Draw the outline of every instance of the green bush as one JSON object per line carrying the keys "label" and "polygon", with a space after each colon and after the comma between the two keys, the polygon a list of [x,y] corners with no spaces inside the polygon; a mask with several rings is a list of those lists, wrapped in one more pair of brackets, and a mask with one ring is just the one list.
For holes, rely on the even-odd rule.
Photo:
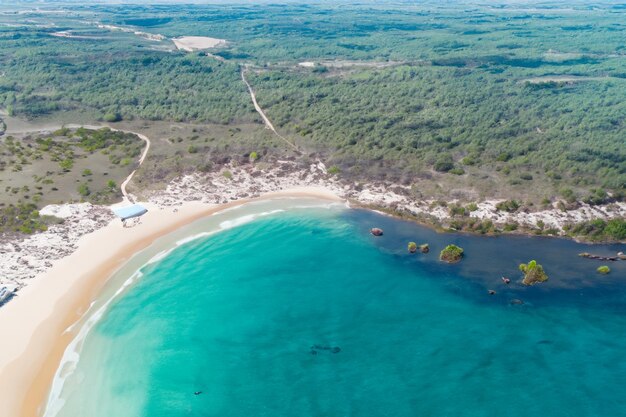
{"label": "green bush", "polygon": [[122,120],[122,118],[120,114],[116,112],[108,112],[110,113],[106,113],[103,117],[103,120],[106,122],[118,122]]}
{"label": "green bush", "polygon": [[341,171],[339,167],[335,166],[332,166],[327,169],[328,174],[335,175],[339,174]]}
{"label": "green bush", "polygon": [[601,274],[608,274],[610,272],[610,268],[608,266],[604,265],[597,268],[597,272]]}
{"label": "green bush", "polygon": [[89,196],[91,193],[91,191],[87,185],[88,184],[80,184],[77,189],[80,195],[84,197]]}
{"label": "green bush", "polygon": [[535,260],[531,260],[528,264],[520,264],[519,269],[524,273],[524,277],[522,283],[525,285],[535,285],[533,284],[544,282],[548,280],[548,276],[543,269],[542,265],[538,264]]}
{"label": "green bush", "polygon": [[521,204],[521,203],[516,200],[507,200],[496,204],[496,206],[497,210],[501,211],[505,211],[511,213],[515,212],[520,208]]}

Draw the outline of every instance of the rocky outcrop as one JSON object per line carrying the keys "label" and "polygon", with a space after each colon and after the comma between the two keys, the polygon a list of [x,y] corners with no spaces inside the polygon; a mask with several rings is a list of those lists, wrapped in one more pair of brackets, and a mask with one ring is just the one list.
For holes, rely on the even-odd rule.
{"label": "rocky outcrop", "polygon": [[383,234],[383,230],[379,228],[372,228],[370,231],[371,234],[375,236],[382,236]]}
{"label": "rocky outcrop", "polygon": [[464,254],[464,250],[456,245],[451,244],[442,250],[440,254],[440,260],[449,263],[455,263],[459,262],[462,258]]}

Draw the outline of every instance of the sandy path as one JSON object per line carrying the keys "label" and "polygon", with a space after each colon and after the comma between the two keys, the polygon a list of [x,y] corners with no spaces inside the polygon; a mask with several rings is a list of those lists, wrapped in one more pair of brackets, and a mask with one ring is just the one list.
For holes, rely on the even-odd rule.
{"label": "sandy path", "polygon": [[123,197],[126,202],[134,202],[127,192],[126,189],[127,184],[129,183],[136,172],[140,167],[143,163],[147,155],[151,145],[150,139],[145,135],[134,132],[123,131],[129,133],[133,133],[147,143],[142,154],[138,162],[138,167],[130,173],[128,177],[125,180],[120,186]]}
{"label": "sandy path", "polygon": [[248,89],[256,111],[260,114],[267,128],[271,130],[275,135],[285,142],[291,147],[295,150],[299,150],[295,144],[284,137],[277,132],[270,120],[263,111],[257,102],[255,94],[251,86],[245,77],[245,72],[246,68],[242,66],[241,73],[241,77],[243,81],[246,85]]}

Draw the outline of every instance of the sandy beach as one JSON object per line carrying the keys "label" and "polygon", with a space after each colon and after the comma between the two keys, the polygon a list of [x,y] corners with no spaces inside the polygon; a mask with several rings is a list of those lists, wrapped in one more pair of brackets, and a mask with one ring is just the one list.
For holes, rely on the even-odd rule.
{"label": "sandy beach", "polygon": [[111,275],[123,265],[136,253],[146,248],[158,238],[168,234],[194,221],[222,210],[257,200],[284,197],[312,197],[328,200],[341,201],[332,191],[318,187],[296,187],[284,191],[265,194],[256,199],[243,199],[220,205],[197,202],[186,202],[175,209],[159,207],[155,204],[145,204],[150,211],[141,218],[141,223],[131,228],[124,228],[119,220],[113,220],[107,226],[79,238],[77,251],[55,262],[53,266],[21,291],[16,298],[0,309],[0,333],[3,341],[0,348],[0,417],[33,417],[41,415],[54,373],[58,367],[64,351],[78,329],[67,330],[83,317]]}

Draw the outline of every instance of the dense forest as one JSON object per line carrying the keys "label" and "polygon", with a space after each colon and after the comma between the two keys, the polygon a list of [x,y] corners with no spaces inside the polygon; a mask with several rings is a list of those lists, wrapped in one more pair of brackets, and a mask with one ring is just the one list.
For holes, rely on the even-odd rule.
{"label": "dense forest", "polygon": [[[626,46],[621,42],[626,31],[626,11],[614,4],[560,6],[548,3],[524,5],[425,2],[420,4],[364,4],[218,5],[71,5],[64,14],[45,14],[25,6],[0,8],[0,108],[9,115],[35,118],[75,111],[104,121],[155,120],[238,126],[260,123],[239,74],[244,64],[259,101],[281,133],[295,141],[304,152],[318,154],[343,178],[356,181],[387,180],[411,186],[419,197],[475,199],[491,197],[518,197],[533,203],[563,199],[567,204],[583,200],[596,204],[625,199],[626,191]],[[169,38],[186,35],[207,36],[228,40],[228,45],[206,53],[177,51]],[[211,137],[211,152],[227,151],[229,138]],[[133,33],[162,35],[160,42]],[[204,170],[207,160],[196,158]],[[473,190],[465,196],[455,189]],[[246,149],[256,149],[248,138]],[[209,138],[195,138],[204,144]]]}

